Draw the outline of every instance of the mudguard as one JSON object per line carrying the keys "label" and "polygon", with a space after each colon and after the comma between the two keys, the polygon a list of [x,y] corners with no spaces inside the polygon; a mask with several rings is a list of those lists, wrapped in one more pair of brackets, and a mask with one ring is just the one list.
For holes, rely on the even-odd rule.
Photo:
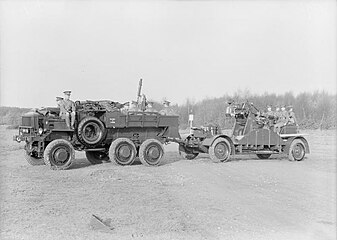
{"label": "mudguard", "polygon": [[305,145],[305,151],[306,153],[310,153],[309,145],[307,141],[304,137],[300,136],[296,137],[292,137],[287,139],[286,145],[283,152],[285,153],[289,153],[291,143],[296,139],[298,139],[302,140]]}

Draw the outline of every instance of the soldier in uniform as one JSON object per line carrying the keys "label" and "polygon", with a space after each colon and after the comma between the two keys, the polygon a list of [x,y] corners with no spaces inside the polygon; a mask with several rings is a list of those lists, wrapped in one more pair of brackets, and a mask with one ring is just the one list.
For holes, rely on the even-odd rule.
{"label": "soldier in uniform", "polygon": [[148,100],[147,105],[145,112],[157,112],[157,110],[153,108],[153,105],[154,103],[150,101],[149,102]]}
{"label": "soldier in uniform", "polygon": [[166,100],[163,102],[164,109],[162,109],[159,113],[163,115],[173,115],[173,113],[171,109],[170,108],[170,102]]}
{"label": "soldier in uniform", "polygon": [[297,124],[297,119],[296,121],[295,113],[293,111],[293,107],[291,106],[289,106],[288,115],[289,118],[288,123],[293,125]]}
{"label": "soldier in uniform", "polygon": [[234,104],[234,100],[231,99],[227,101],[228,107],[227,105],[226,112],[226,116],[230,117],[234,117],[235,116],[235,112],[236,106]]}
{"label": "soldier in uniform", "polygon": [[71,100],[70,99],[71,91],[64,91],[64,100],[61,102],[60,107],[60,114],[62,118],[66,120],[66,123],[69,129],[74,129],[75,117],[75,110],[76,110],[74,102]]}
{"label": "soldier in uniform", "polygon": [[286,125],[288,122],[289,118],[288,113],[285,109],[285,106],[282,106],[281,111],[278,115],[279,115],[278,119],[275,125],[274,126],[274,132],[280,133],[281,127]]}
{"label": "soldier in uniform", "polygon": [[268,119],[274,119],[275,115],[275,114],[272,110],[271,106],[269,104],[267,107],[267,112],[265,114]]}
{"label": "soldier in uniform", "polygon": [[126,102],[125,104],[124,102],[122,109],[121,107],[121,111],[123,114],[127,114],[128,109],[130,104],[128,103],[130,102]]}
{"label": "soldier in uniform", "polygon": [[129,106],[129,111],[130,111],[134,112],[139,111],[137,102],[136,101],[132,101],[131,104],[130,108]]}
{"label": "soldier in uniform", "polygon": [[60,107],[61,103],[63,100],[63,98],[61,97],[56,97],[56,101],[58,109]]}

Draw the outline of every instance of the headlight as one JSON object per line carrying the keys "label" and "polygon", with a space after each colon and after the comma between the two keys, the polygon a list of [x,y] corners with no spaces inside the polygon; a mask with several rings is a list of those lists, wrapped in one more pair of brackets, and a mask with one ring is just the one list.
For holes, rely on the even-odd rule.
{"label": "headlight", "polygon": [[39,128],[38,133],[41,135],[43,133],[43,129],[41,128]]}

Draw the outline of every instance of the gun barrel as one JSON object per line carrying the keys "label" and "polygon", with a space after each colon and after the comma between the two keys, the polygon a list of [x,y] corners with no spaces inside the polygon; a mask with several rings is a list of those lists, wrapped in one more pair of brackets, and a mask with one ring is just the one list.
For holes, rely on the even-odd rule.
{"label": "gun barrel", "polygon": [[138,104],[141,96],[142,81],[142,79],[140,79],[138,89],[137,98],[137,102]]}

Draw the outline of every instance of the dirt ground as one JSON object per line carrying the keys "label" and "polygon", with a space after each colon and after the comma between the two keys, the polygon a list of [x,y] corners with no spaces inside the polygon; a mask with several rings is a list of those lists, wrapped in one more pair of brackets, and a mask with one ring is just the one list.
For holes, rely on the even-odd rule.
{"label": "dirt ground", "polygon": [[[192,161],[182,159],[177,150],[177,145],[171,144],[167,146],[163,165],[159,167],[146,167],[140,164],[123,167],[109,163],[90,165],[83,152],[76,152],[76,161],[71,169],[63,171],[53,171],[44,166],[31,167],[23,158],[23,143],[19,144],[12,141],[12,137],[18,130],[7,130],[2,126],[0,130],[0,140],[1,202],[0,239],[162,239],[297,239],[336,239],[336,131],[309,131],[308,139],[312,152],[303,162],[291,162],[283,157],[276,157],[266,160],[260,160],[254,155],[247,157],[235,157],[231,162],[216,164],[211,162],[207,155],[203,155]],[[93,214],[111,223],[112,230],[93,229],[89,224]]]}

